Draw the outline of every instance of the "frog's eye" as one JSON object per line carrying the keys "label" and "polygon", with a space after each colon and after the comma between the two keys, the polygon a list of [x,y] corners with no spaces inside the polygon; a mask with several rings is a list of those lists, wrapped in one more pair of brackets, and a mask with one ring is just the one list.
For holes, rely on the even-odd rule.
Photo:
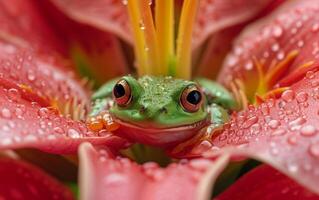
{"label": "frog's eye", "polygon": [[130,103],[131,99],[131,89],[127,81],[123,79],[121,80],[119,80],[115,85],[113,89],[113,97],[118,106],[125,106]]}
{"label": "frog's eye", "polygon": [[199,110],[202,104],[202,92],[194,85],[190,86],[187,86],[189,87],[185,88],[181,95],[180,102],[184,110],[190,112],[195,112]]}

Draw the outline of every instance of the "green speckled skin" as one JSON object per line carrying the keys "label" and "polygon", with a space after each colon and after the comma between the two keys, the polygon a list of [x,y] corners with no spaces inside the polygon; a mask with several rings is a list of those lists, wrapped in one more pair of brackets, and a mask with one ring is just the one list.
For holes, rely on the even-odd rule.
{"label": "green speckled skin", "polygon": [[[110,109],[110,113],[119,119],[129,123],[143,127],[166,128],[176,127],[193,124],[209,117],[214,124],[221,124],[229,119],[227,110],[234,108],[236,104],[231,95],[225,88],[214,82],[204,79],[197,79],[196,82],[169,77],[144,76],[138,79],[136,79],[131,76],[125,76],[121,78],[126,80],[130,86],[132,95],[131,103],[125,107],[117,106],[115,103]],[[189,86],[198,84],[202,87],[201,83],[207,87],[203,87],[204,93],[210,95],[203,98],[205,99],[203,105],[197,112],[186,112],[180,104],[180,97],[184,89]],[[110,97],[115,81],[113,81],[102,86],[93,96],[94,100]],[[104,107],[96,103],[93,110],[95,114]],[[101,102],[105,103],[105,101],[98,100]]]}

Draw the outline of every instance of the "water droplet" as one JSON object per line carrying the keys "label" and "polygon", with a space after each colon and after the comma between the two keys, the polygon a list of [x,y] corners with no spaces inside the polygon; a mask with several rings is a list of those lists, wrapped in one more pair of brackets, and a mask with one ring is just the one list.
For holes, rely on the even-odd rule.
{"label": "water droplet", "polygon": [[299,169],[298,165],[294,163],[289,163],[287,167],[288,167],[288,170],[292,173],[296,173]]}
{"label": "water droplet", "polygon": [[249,71],[250,69],[251,71],[253,67],[253,63],[250,61],[251,62],[247,62],[245,65],[245,69]]}
{"label": "water droplet", "polygon": [[80,138],[80,136],[79,132],[74,129],[69,129],[68,132],[68,136],[72,138]]}
{"label": "water droplet", "polygon": [[308,94],[304,92],[301,92],[296,95],[296,99],[298,103],[302,103],[306,101],[307,101],[308,97]]}
{"label": "water droplet", "polygon": [[29,70],[27,74],[27,78],[29,81],[33,81],[37,78],[36,77],[33,71],[31,70]]}
{"label": "water droplet", "polygon": [[272,45],[271,48],[271,49],[273,52],[277,52],[278,51],[280,47],[278,43],[276,43]]}
{"label": "water droplet", "polygon": [[282,99],[287,102],[291,102],[294,98],[295,94],[292,90],[287,90],[285,91],[284,91],[282,95]]}
{"label": "water droplet", "polygon": [[294,135],[290,135],[287,140],[288,144],[292,145],[296,145],[297,143],[297,137]]}
{"label": "water droplet", "polygon": [[316,128],[314,126],[310,125],[305,125],[307,126],[303,126],[300,131],[301,135],[306,136],[312,136],[316,134]]}
{"label": "water droplet", "polygon": [[312,71],[308,71],[306,74],[306,77],[309,79],[313,79],[315,75],[316,74]]}
{"label": "water droplet", "polygon": [[276,129],[280,124],[281,123],[277,120],[272,120],[268,122],[269,127],[273,129]]}
{"label": "water droplet", "polygon": [[9,119],[11,118],[11,113],[9,109],[5,108],[4,107],[1,111],[2,118],[3,117]]}
{"label": "water droplet", "polygon": [[48,112],[49,112],[48,108],[44,107],[40,108],[38,111],[38,115],[41,117],[46,118],[48,116]]}
{"label": "water droplet", "polygon": [[145,30],[145,26],[143,21],[142,20],[139,22],[139,26],[141,30]]}
{"label": "water droplet", "polygon": [[282,129],[277,129],[279,130],[276,130],[272,132],[271,131],[271,136],[281,136],[286,134],[286,130]]}
{"label": "water droplet", "polygon": [[273,35],[277,38],[281,37],[283,32],[282,28],[279,26],[275,26],[273,31]]}
{"label": "water droplet", "polygon": [[314,23],[312,27],[312,31],[315,32],[319,30],[319,23]]}
{"label": "water droplet", "polygon": [[297,42],[297,46],[301,48],[302,47],[304,46],[304,41],[301,40]]}
{"label": "water droplet", "polygon": [[13,88],[12,88],[8,90],[8,95],[9,99],[14,101],[19,100],[17,99],[21,96],[20,95],[17,89]]}
{"label": "water droplet", "polygon": [[250,127],[258,121],[258,117],[254,116],[250,118],[245,122],[244,121],[243,128],[249,128]]}
{"label": "water droplet", "polygon": [[64,133],[64,130],[60,127],[56,127],[53,129],[55,133],[62,134]]}
{"label": "water droplet", "polygon": [[290,128],[295,128],[299,126],[300,126],[306,122],[306,119],[305,119],[301,117],[298,118],[294,120],[289,123]]}
{"label": "water droplet", "polygon": [[285,55],[286,54],[282,51],[280,51],[277,55],[277,59],[280,60],[284,59]]}
{"label": "water droplet", "polygon": [[310,155],[311,155],[316,158],[319,159],[319,143],[315,143],[317,144],[311,144],[309,147],[309,151]]}

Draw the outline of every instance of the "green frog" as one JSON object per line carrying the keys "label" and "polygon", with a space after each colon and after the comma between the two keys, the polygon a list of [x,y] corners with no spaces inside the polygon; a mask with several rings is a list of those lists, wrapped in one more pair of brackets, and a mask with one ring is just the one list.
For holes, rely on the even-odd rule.
{"label": "green frog", "polygon": [[93,109],[90,115],[91,117],[88,123],[93,131],[99,131],[105,129],[110,131],[114,134],[134,142],[159,147],[170,147],[186,141],[196,136],[200,131],[206,127],[218,128],[228,121],[230,111],[236,109],[236,102],[230,92],[219,84],[210,80],[203,78],[197,78],[192,81],[180,79],[169,76],[143,76],[137,79],[129,75],[110,81],[100,88],[92,97],[94,102]]}

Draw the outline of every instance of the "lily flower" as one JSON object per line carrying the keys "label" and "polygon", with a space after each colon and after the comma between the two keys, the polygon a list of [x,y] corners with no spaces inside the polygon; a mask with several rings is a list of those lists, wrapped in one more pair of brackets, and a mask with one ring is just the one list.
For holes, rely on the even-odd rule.
{"label": "lily flower", "polygon": [[[278,0],[182,0],[171,1],[125,0],[121,1],[107,0],[50,0],[46,1],[26,0],[0,1],[0,174],[0,199],[76,199],[67,185],[78,181],[79,193],[81,199],[242,199],[319,199],[319,116],[318,112],[319,84],[318,62],[319,56],[319,31],[319,0],[288,1]],[[114,123],[107,124],[108,129],[97,132],[88,127],[86,121],[91,110],[91,96],[93,91],[105,81],[128,73],[160,75],[169,75],[186,79],[202,76],[217,80],[231,91],[240,108],[233,110],[229,121],[218,130],[208,127],[187,141],[182,141],[171,149],[166,149],[170,159],[163,168],[155,162],[138,163],[147,155],[140,152],[133,156],[127,151],[136,141],[112,133]],[[157,156],[154,151],[150,158]]]}

